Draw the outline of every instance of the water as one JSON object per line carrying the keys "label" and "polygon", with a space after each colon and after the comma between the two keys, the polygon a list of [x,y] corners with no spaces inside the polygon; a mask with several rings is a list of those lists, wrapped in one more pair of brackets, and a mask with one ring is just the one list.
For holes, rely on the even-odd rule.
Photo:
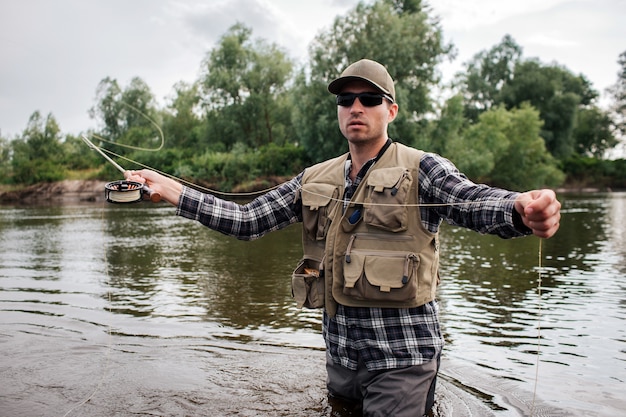
{"label": "water", "polygon": [[[324,356],[320,312],[296,309],[290,295],[290,273],[301,254],[299,226],[294,226],[254,242],[240,242],[173,215],[173,207],[145,203],[126,205],[96,204],[0,208],[0,416],[104,416],[149,415],[326,416]],[[540,269],[539,238],[504,240],[446,226],[442,231],[442,283],[439,294],[446,343],[437,398],[437,411],[439,416],[618,416],[626,409],[623,393],[626,376],[626,193],[560,196],[564,204],[561,231],[552,239],[542,241]]]}

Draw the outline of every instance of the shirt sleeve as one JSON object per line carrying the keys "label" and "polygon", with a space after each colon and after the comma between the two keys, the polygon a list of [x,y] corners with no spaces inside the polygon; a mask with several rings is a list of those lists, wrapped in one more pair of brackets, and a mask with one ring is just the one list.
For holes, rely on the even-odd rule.
{"label": "shirt sleeve", "polygon": [[230,236],[243,240],[253,240],[259,238],[272,231],[278,230],[301,220],[301,214],[296,199],[296,192],[300,188],[302,173],[291,180],[245,204],[239,204],[231,201],[227,201],[206,193],[184,186],[178,204],[176,214],[183,217],[197,221],[209,228]]}
{"label": "shirt sleeve", "polygon": [[521,218],[514,219],[520,215],[514,210],[514,202],[519,193],[485,185],[474,183],[458,170],[452,162],[438,155],[431,153],[426,153],[420,162],[419,195],[419,201],[422,206],[420,212],[425,227],[432,232],[436,232],[440,224],[444,220],[450,224],[467,228],[485,234],[493,234],[505,238],[510,238],[528,235],[532,232],[521,223]]}

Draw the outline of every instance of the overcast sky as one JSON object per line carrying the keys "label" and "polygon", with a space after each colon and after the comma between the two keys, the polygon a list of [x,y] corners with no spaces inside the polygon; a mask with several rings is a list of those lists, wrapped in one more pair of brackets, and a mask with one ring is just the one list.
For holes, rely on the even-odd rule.
{"label": "overcast sky", "polygon": [[[97,85],[105,77],[115,78],[124,88],[135,75],[144,80],[161,103],[172,94],[174,84],[180,81],[192,82],[197,79],[202,60],[228,28],[238,21],[252,28],[254,37],[273,42],[286,49],[293,59],[307,60],[307,47],[316,34],[329,28],[336,16],[345,14],[357,4],[357,0],[15,0],[0,0],[0,132],[2,137],[12,138],[23,131],[31,114],[39,110],[43,116],[53,113],[63,133],[77,134],[97,125],[86,113],[94,105]],[[577,74],[584,74],[600,93],[617,81],[619,54],[626,51],[626,0],[430,0],[434,14],[440,17],[445,39],[457,46],[457,60],[440,68],[447,79],[475,54],[499,43],[505,34],[510,34],[523,49],[523,58],[537,58],[545,63],[557,62]]]}

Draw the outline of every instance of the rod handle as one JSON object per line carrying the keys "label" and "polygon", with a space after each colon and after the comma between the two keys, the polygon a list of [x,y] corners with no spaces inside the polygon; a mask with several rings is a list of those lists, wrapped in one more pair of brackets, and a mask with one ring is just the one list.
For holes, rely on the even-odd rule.
{"label": "rod handle", "polygon": [[148,198],[152,203],[157,203],[161,201],[161,197],[160,193],[154,191],[147,186],[143,184],[142,190],[144,195],[148,194]]}

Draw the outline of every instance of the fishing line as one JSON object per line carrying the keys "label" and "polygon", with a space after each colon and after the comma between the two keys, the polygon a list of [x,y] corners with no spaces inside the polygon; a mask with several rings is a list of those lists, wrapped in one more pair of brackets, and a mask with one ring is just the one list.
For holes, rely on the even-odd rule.
{"label": "fishing line", "polygon": [[[536,410],[536,402],[539,374],[541,350],[541,337],[542,299],[542,282],[543,260],[543,239],[539,237],[538,254],[538,265],[537,269],[538,273],[537,284],[538,307],[537,316],[537,348],[532,400],[530,408],[530,417],[534,417]],[[450,203],[429,203],[405,204],[402,206],[411,207],[433,207],[456,206],[468,206],[478,204],[509,202],[515,202],[517,199],[487,199],[479,201],[474,201]],[[378,203],[360,202],[356,204],[363,206],[390,206],[395,207],[399,204],[387,203]],[[316,196],[328,198],[328,196],[300,188],[300,190]],[[330,197],[329,200],[343,203],[343,199]]]}
{"label": "fishing line", "polygon": [[[140,201],[145,194],[153,202],[159,202],[161,198],[160,194],[153,191],[144,184],[136,182],[123,180],[122,180],[106,184],[105,189],[105,194],[107,202],[120,203],[124,203]],[[127,171],[114,161],[103,152],[102,148],[96,146],[88,139],[86,135],[81,135],[82,139],[91,149],[95,150],[119,171],[123,174]]]}
{"label": "fishing line", "polygon": [[535,377],[532,400],[530,417],[533,417],[535,412],[535,403],[538,383],[541,348],[541,328],[542,306],[542,265],[543,239],[539,238],[538,259],[538,278],[537,291],[538,301],[537,324],[537,350],[535,372]]}
{"label": "fishing line", "polygon": [[[136,182],[124,180],[107,183],[105,189],[106,202],[117,203],[129,203],[141,201],[145,196],[153,202],[159,202],[161,198],[160,194],[154,192],[144,184]],[[151,118],[141,111],[136,107],[126,103],[122,102],[122,104],[128,107],[150,122],[158,131],[160,138],[159,146],[155,148],[149,148],[130,145],[105,139],[101,136],[94,134],[89,135],[93,138],[97,138],[99,141],[129,149],[154,152],[159,151],[163,148],[165,141],[164,133],[158,124]],[[81,138],[90,148],[96,151],[119,171],[123,174],[127,171],[105,154],[106,149],[100,146],[96,146],[84,133]]]}
{"label": "fishing line", "polygon": [[[143,184],[135,182],[122,180],[108,183],[105,188],[106,202],[122,203],[140,201],[142,198],[143,194],[147,194],[150,200],[154,202],[160,201],[160,195],[154,192]],[[90,401],[100,389],[104,382],[110,368],[110,356],[113,349],[113,341],[111,324],[107,324],[107,347],[105,355],[105,361],[102,366],[103,371],[96,386],[90,394],[82,401],[67,411],[62,417],[66,417]],[[121,103],[139,114],[151,123],[155,127],[159,134],[160,140],[159,146],[155,148],[149,148],[125,144],[108,140],[99,135],[91,134],[92,138],[97,138],[99,141],[129,149],[154,152],[159,151],[164,147],[164,135],[162,130],[158,124],[151,118],[134,106],[123,102]],[[111,281],[106,266],[108,266],[108,262],[106,246],[103,244],[103,257],[105,268],[105,286],[107,289],[108,311],[112,315],[112,293],[110,287]],[[82,135],[82,139],[91,149],[95,150],[119,171],[123,174],[125,170],[103,152],[104,148],[94,145],[86,135]],[[104,207],[103,205],[101,219],[101,235],[104,236]]]}
{"label": "fishing line", "polygon": [[249,192],[225,192],[205,187],[175,176],[144,164],[119,154],[107,149],[100,149],[107,153],[131,163],[135,164],[143,168],[151,170],[171,179],[175,180],[188,186],[195,189],[216,195],[232,197],[251,197],[264,194],[274,189],[278,188],[281,184],[266,188],[262,190]]}
{"label": "fishing line", "polygon": [[[261,195],[280,187],[280,184],[257,191],[247,192],[225,192],[205,187],[175,176],[114,152],[108,149],[99,147],[92,145],[96,148],[109,154],[146,169],[151,170],[169,178],[201,191],[204,191],[212,194],[233,197],[252,197],[257,195]],[[449,203],[418,203],[412,204],[382,203],[364,202],[358,203],[364,206],[381,206],[396,207],[400,205],[407,207],[437,207],[475,205],[488,203],[505,202],[514,202],[516,199],[484,199],[486,200]],[[339,202],[343,202],[343,199],[332,197],[301,188],[297,190],[313,195],[326,198],[332,201]]]}
{"label": "fishing line", "polygon": [[[100,389],[104,382],[110,368],[110,358],[113,347],[113,342],[112,327],[109,322],[107,325],[107,342],[105,356],[105,360],[102,366],[102,372],[99,380],[96,386],[90,394],[83,400],[68,410],[62,417],[66,417],[90,401]],[[108,265],[108,261],[105,244],[103,247],[103,257],[105,268],[105,286],[108,290],[107,292],[108,310],[109,314],[112,314],[112,293],[110,289],[110,285],[111,281],[106,266]],[[103,205],[101,215],[101,236],[105,237],[104,230],[104,203]]]}
{"label": "fishing line", "polygon": [[[105,148],[99,147],[90,142],[86,137],[82,138],[88,144],[123,173],[126,171],[107,156],[104,152],[160,174],[195,189],[213,194],[234,197],[251,197],[263,194],[279,187],[280,184],[260,191],[231,193],[207,188],[146,165]],[[538,253],[538,285],[537,289],[538,295],[537,354],[531,410],[531,417],[534,415],[539,373],[541,338],[541,314],[542,256],[542,239],[540,239]],[[494,203],[513,202],[517,199],[484,199],[486,200],[448,203],[428,203],[400,204],[406,207],[436,207],[467,206]],[[152,149],[117,143],[107,140],[96,135],[91,135],[104,142],[130,149],[148,151],[157,151],[163,148],[164,136],[159,126],[150,118],[133,106],[127,105],[149,120],[159,131],[161,138],[160,147]],[[300,186],[299,191],[327,198],[331,201],[344,202],[344,200],[306,190]],[[399,204],[386,203],[360,202],[364,206],[390,206],[395,207]],[[70,412],[88,402],[99,388],[100,383],[89,397],[65,415],[66,417]],[[134,195],[125,198],[132,199],[138,197]]]}
{"label": "fishing line", "polygon": [[113,145],[129,149],[141,151],[155,152],[159,151],[163,148],[165,141],[164,133],[160,127],[155,121],[140,110],[136,107],[131,105],[124,102],[120,103],[124,105],[131,109],[143,117],[151,123],[155,127],[159,134],[160,138],[160,142],[158,147],[154,148],[149,148],[131,145],[113,141],[106,139],[103,137],[92,133],[90,136],[98,139],[99,141]]}

